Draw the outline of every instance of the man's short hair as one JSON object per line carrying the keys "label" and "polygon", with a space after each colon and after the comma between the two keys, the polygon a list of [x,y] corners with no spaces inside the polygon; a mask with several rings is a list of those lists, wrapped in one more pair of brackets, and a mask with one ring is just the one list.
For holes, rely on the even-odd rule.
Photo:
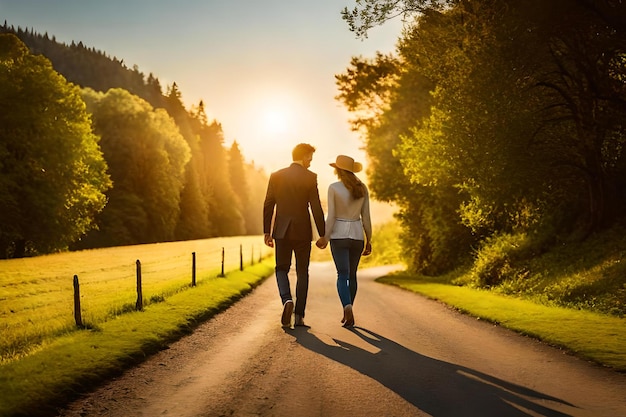
{"label": "man's short hair", "polygon": [[292,160],[294,161],[298,161],[303,160],[303,159],[306,155],[311,154],[315,152],[316,148],[309,144],[305,143],[300,143],[293,148],[292,153]]}

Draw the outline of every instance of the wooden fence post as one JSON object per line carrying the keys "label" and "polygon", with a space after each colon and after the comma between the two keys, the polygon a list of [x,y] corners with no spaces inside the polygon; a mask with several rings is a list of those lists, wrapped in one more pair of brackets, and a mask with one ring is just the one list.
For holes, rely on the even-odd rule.
{"label": "wooden fence post", "polygon": [[222,277],[226,276],[225,275],[224,270],[225,256],[225,252],[224,247],[222,247],[221,262],[221,272],[219,276]]}
{"label": "wooden fence post", "polygon": [[81,312],[80,299],[80,293],[78,276],[74,275],[73,279],[74,295],[74,316],[77,327],[82,328],[84,327],[82,320]]}
{"label": "wooden fence post", "polygon": [[142,284],[141,268],[141,264],[140,260],[137,260],[136,263],[137,286],[137,293],[136,310],[139,311],[143,310],[143,305]]}
{"label": "wooden fence post", "polygon": [[195,287],[196,285],[196,252],[192,252],[192,286]]}
{"label": "wooden fence post", "polygon": [[243,271],[243,253],[242,244],[240,244],[240,271]]}

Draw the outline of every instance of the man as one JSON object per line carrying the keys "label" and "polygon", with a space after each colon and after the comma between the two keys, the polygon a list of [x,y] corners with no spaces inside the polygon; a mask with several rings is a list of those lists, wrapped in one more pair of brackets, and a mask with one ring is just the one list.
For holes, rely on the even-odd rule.
{"label": "man", "polygon": [[[317,183],[317,175],[309,170],[315,148],[308,144],[303,143],[296,145],[292,152],[293,163],[288,167],[272,173],[269,180],[263,211],[265,245],[275,248],[276,265],[275,270],[279,293],[283,306],[281,322],[284,327],[290,327],[294,305],[288,275],[291,266],[292,254],[295,254],[297,281],[296,285],[295,326],[305,326],[304,319],[308,291],[311,244],[313,237],[309,208],[310,206],[319,236],[324,236],[325,232],[324,212],[321,206]],[[274,223],[272,229],[272,219],[274,215]]]}

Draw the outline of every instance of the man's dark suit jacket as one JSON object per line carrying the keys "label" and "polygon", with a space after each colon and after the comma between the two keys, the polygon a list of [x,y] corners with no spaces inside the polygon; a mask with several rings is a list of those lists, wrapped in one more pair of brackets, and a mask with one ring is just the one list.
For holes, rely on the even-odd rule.
{"label": "man's dark suit jacket", "polygon": [[[319,234],[324,237],[325,231],[324,213],[320,201],[317,183],[317,175],[297,163],[292,163],[289,167],[282,169],[271,174],[263,209],[264,233],[272,233],[273,239],[312,240],[313,236],[309,211],[309,205]],[[274,208],[276,208],[273,231],[271,231]]]}

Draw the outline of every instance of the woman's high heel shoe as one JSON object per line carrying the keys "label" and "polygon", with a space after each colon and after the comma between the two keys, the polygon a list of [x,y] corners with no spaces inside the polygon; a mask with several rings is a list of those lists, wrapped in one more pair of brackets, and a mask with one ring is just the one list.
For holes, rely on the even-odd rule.
{"label": "woman's high heel shoe", "polygon": [[343,325],[343,327],[350,327],[354,326],[354,317],[353,313],[352,306],[351,304],[344,306],[344,317],[342,321]]}

